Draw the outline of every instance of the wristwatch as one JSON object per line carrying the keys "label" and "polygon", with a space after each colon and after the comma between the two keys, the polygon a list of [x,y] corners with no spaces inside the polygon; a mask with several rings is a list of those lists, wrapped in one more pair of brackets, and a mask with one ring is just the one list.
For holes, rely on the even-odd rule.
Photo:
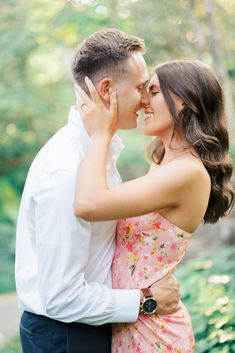
{"label": "wristwatch", "polygon": [[156,300],[153,296],[152,292],[151,292],[150,288],[142,288],[141,291],[144,297],[142,302],[141,303],[140,308],[140,312],[146,314],[146,315],[150,315],[156,313],[158,305]]}

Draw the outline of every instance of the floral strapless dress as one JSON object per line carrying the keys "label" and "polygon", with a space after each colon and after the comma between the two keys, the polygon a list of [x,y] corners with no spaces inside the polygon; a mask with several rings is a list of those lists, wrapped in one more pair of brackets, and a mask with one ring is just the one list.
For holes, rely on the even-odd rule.
{"label": "floral strapless dress", "polygon": [[[166,219],[157,212],[153,212],[146,215],[119,220],[117,228],[116,248],[112,268],[112,272],[113,288],[145,288],[164,277],[170,271],[175,268],[182,259],[187,249],[191,234],[184,231]],[[173,314],[161,316],[156,314],[148,316],[143,314],[139,316],[138,320],[134,323],[113,324],[112,353],[190,353],[194,352],[194,339],[190,317],[185,306],[181,302],[181,309]]]}

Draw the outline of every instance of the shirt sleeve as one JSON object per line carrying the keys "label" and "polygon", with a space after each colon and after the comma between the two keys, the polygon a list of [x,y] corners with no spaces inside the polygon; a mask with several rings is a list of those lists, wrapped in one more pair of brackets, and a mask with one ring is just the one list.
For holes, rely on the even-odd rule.
{"label": "shirt sleeve", "polygon": [[109,289],[106,285],[93,282],[87,284],[85,273],[89,255],[91,235],[91,224],[74,216],[73,201],[75,193],[76,177],[72,172],[65,170],[60,170],[49,174],[36,186],[33,196],[33,204],[36,236],[35,249],[38,265],[38,289],[45,315],[57,320],[65,322],[81,322],[93,325],[99,325],[110,322],[132,322],[136,321],[139,311],[140,295],[139,290],[131,289]]}

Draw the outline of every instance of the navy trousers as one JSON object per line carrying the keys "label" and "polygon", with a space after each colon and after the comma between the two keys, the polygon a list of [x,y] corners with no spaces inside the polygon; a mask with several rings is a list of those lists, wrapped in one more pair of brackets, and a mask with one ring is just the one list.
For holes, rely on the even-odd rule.
{"label": "navy trousers", "polygon": [[21,317],[20,326],[20,335],[23,353],[111,353],[111,324],[107,324],[99,326],[95,326],[78,323],[65,323],[42,316],[31,313],[25,311]]}

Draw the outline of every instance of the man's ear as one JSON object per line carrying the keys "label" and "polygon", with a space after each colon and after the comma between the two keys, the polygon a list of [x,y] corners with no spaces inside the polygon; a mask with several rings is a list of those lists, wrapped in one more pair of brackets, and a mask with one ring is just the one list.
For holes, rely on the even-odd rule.
{"label": "man's ear", "polygon": [[105,104],[109,104],[110,102],[110,98],[111,90],[110,90],[112,83],[112,79],[108,77],[104,77],[96,86],[97,90],[101,98]]}

